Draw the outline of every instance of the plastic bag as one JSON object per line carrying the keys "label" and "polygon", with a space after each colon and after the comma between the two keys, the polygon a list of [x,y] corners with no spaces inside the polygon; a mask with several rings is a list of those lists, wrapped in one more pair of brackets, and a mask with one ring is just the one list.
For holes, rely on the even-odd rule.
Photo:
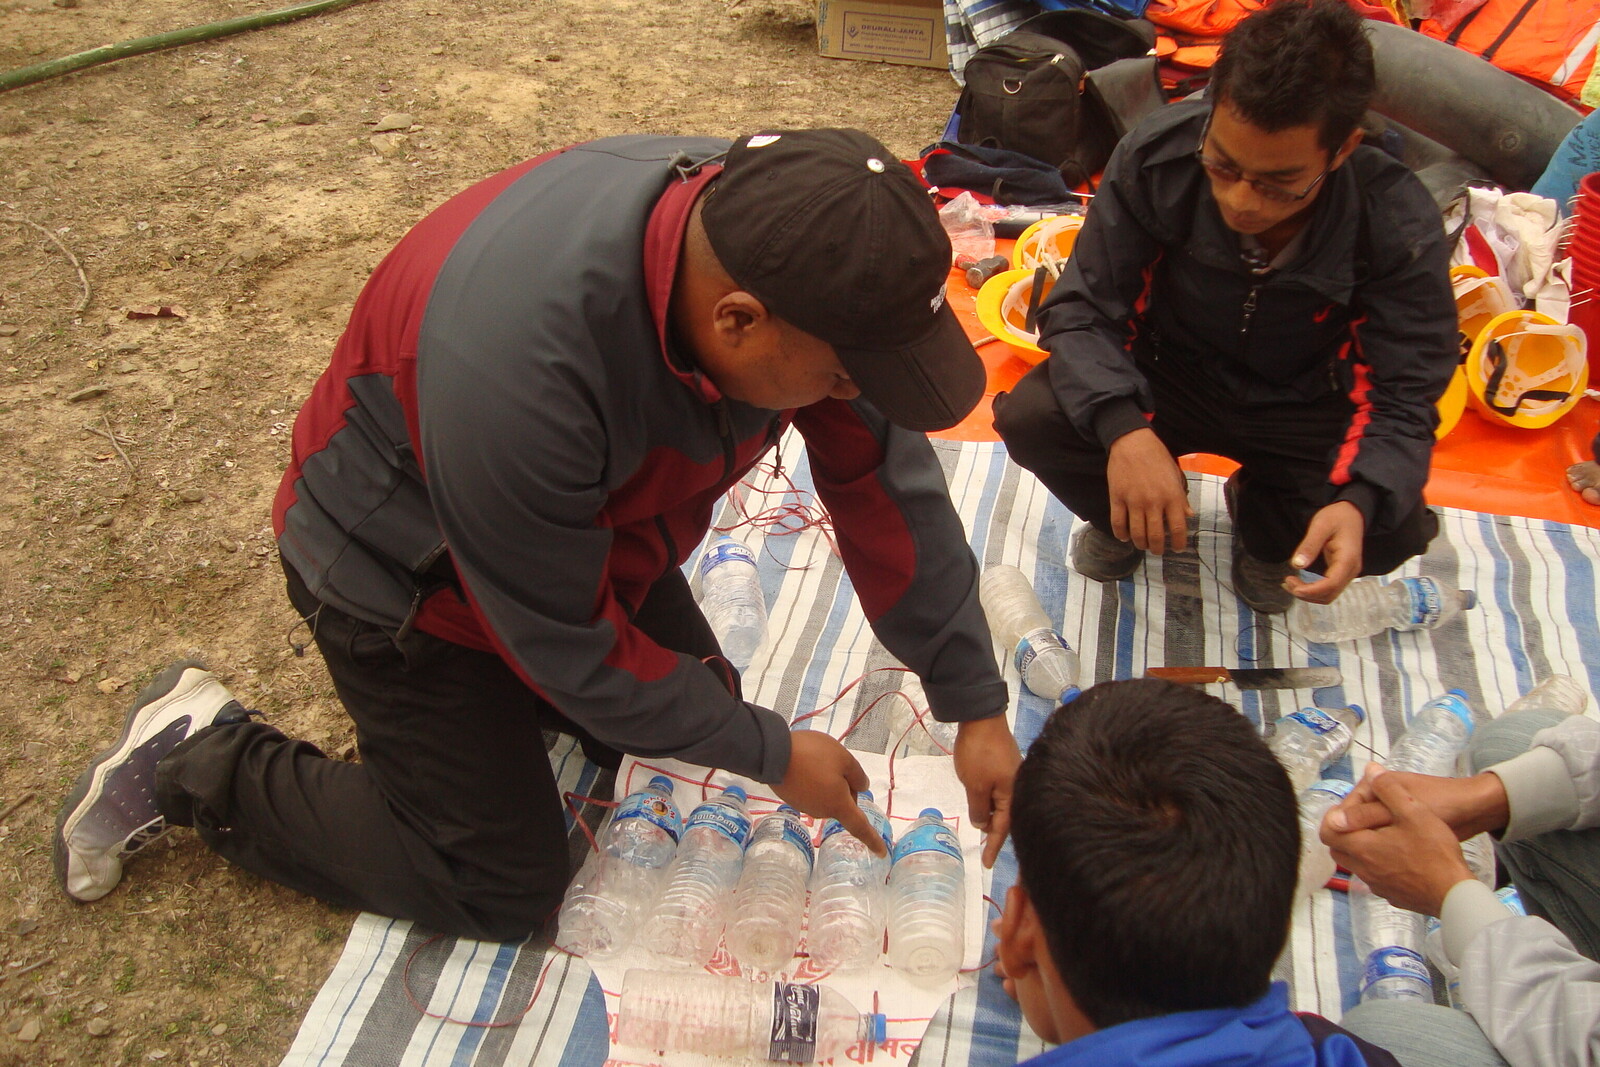
{"label": "plastic bag", "polygon": [[995,248],[995,232],[993,223],[986,215],[984,208],[968,190],[964,192],[939,209],[940,221],[951,241],[953,262],[965,256],[977,261],[993,256]]}

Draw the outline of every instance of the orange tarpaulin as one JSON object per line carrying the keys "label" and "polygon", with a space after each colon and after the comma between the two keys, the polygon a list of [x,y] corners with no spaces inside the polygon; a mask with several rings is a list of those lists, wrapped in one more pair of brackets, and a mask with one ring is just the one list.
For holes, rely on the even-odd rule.
{"label": "orange tarpaulin", "polygon": [[[1600,426],[1600,402],[1588,397],[1562,419],[1544,430],[1522,430],[1487,421],[1469,407],[1452,432],[1436,446],[1426,496],[1433,505],[1488,513],[1546,519],[1600,528],[1600,509],[1586,504],[1567,487],[1564,471],[1570,463],[1590,459],[1590,443]],[[959,272],[951,272],[947,298],[983,357],[989,375],[984,397],[975,410],[957,427],[931,436],[958,441],[999,441],[992,424],[993,395],[1008,389],[1032,367],[1021,351],[1002,341],[980,342],[991,336],[978,321],[974,308],[975,295]],[[1190,456],[1183,460],[1184,468],[1217,475],[1228,475],[1237,465],[1215,456]],[[1001,251],[1009,251],[1009,242],[1001,242]]]}

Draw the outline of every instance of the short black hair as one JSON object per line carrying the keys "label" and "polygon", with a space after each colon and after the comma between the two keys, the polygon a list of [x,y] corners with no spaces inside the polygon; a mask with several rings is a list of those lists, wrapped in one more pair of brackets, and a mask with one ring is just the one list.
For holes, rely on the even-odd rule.
{"label": "short black hair", "polygon": [[1319,127],[1319,144],[1332,154],[1362,122],[1375,88],[1374,54],[1360,16],[1342,0],[1277,0],[1240,21],[1223,39],[1220,54],[1212,70],[1208,95],[1214,106],[1226,102],[1247,122],[1269,132],[1316,123]]}
{"label": "short black hair", "polygon": [[1195,689],[1152,678],[1097,684],[1054,713],[1030,748],[1016,778],[1011,827],[1021,884],[1035,904],[1055,966],[1082,1012],[1099,1028],[1173,1012],[1245,1006],[1265,994],[1274,962],[1287,941],[1300,849],[1297,803],[1287,775],[1249,721],[1226,703]]}

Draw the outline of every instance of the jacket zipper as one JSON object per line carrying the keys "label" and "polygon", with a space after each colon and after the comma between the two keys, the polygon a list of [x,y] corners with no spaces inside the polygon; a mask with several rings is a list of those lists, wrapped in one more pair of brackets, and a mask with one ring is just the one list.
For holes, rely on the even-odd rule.
{"label": "jacket zipper", "polygon": [[1240,332],[1242,338],[1248,335],[1251,319],[1257,307],[1259,286],[1253,286],[1246,297],[1243,307],[1244,314]]}

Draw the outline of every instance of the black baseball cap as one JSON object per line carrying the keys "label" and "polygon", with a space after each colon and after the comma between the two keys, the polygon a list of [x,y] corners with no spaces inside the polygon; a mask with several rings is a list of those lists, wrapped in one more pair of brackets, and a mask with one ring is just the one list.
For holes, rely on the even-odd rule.
{"label": "black baseball cap", "polygon": [[951,245],[925,189],[885,146],[861,131],[846,129],[768,131],[738,139],[728,152],[724,168],[703,201],[702,222],[716,257],[735,283],[761,300],[777,317],[833,346],[843,366],[865,397],[894,424],[917,431],[941,430],[959,423],[982,398],[986,377],[983,364],[944,297],[951,260]]}

